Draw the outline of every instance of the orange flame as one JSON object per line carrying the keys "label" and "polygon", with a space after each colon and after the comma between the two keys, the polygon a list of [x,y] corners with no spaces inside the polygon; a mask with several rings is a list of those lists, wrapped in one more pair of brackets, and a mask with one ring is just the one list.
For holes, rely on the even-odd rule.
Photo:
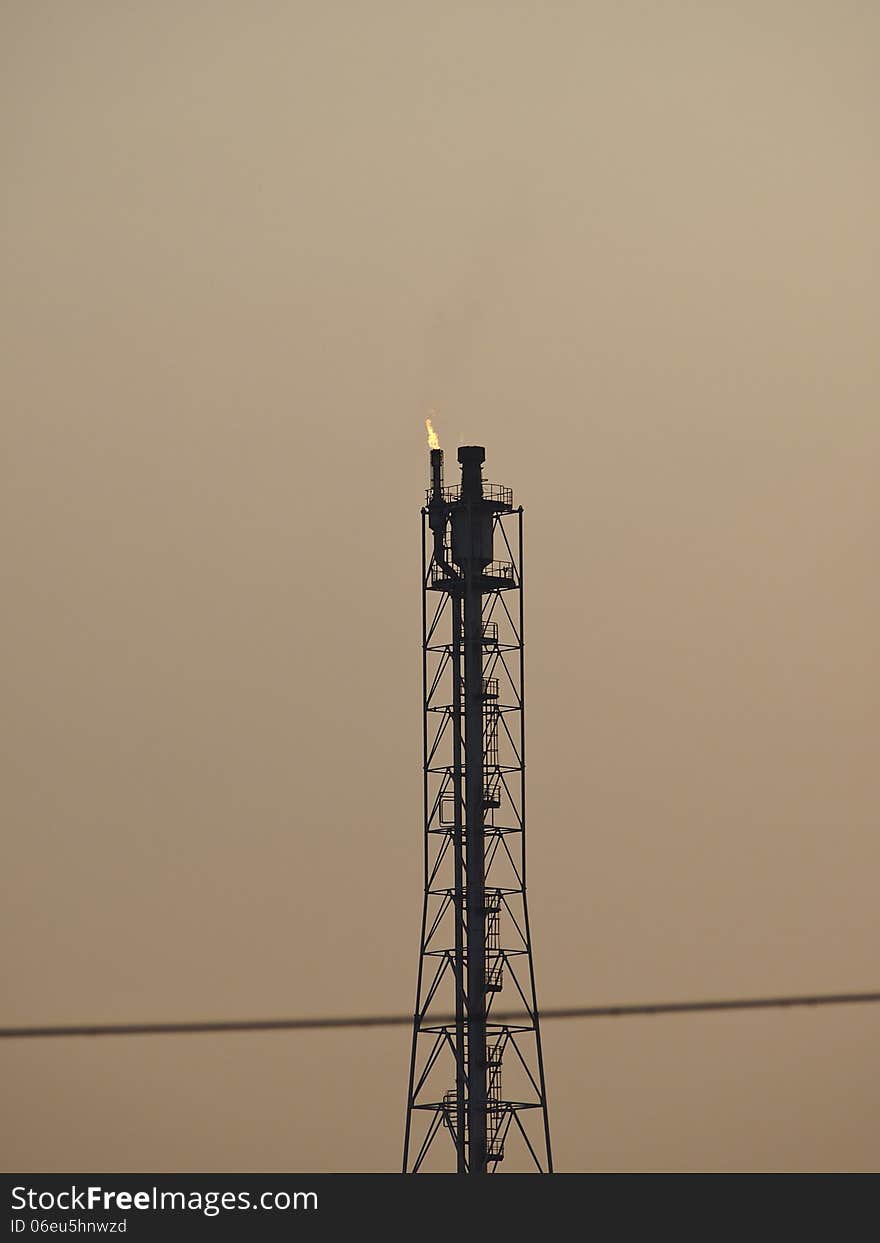
{"label": "orange flame", "polygon": [[427,433],[429,448],[433,450],[440,448],[439,438],[433,427],[431,418],[427,418],[425,422]]}

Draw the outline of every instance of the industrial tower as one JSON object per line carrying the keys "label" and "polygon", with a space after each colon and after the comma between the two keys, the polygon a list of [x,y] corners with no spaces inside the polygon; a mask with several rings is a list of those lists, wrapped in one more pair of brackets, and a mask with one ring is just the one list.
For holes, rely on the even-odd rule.
{"label": "industrial tower", "polygon": [[425,887],[402,1172],[455,1170],[459,1173],[484,1174],[496,1171],[506,1154],[517,1168],[552,1173],[547,1104],[526,896],[524,701],[522,577],[522,507],[514,508],[512,489],[483,481],[484,447],[460,447],[461,485],[444,487],[442,449],[430,451],[431,483],[422,517],[424,832]]}

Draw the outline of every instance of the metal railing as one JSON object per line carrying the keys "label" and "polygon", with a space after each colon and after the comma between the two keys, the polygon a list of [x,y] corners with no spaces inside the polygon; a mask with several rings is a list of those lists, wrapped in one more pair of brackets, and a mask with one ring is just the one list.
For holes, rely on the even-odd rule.
{"label": "metal railing", "polygon": [[483,577],[508,582],[512,584],[516,584],[516,576],[513,563],[495,561],[486,566],[482,572]]}
{"label": "metal railing", "polygon": [[[490,501],[512,509],[513,503],[513,489],[507,486],[488,482],[482,483],[483,500]],[[461,485],[452,485],[442,488],[441,495],[443,502],[450,505],[458,504],[461,500]],[[429,506],[434,497],[433,489],[426,489],[426,502]]]}
{"label": "metal railing", "polygon": [[449,583],[459,581],[457,577],[450,576],[446,569],[435,560],[431,564],[431,571],[430,573],[432,586],[442,583]]}
{"label": "metal railing", "polygon": [[499,778],[492,778],[484,785],[483,800],[483,809],[489,809],[500,808],[501,804],[501,784]]}
{"label": "metal railing", "polygon": [[445,1092],[443,1098],[443,1124],[450,1129],[454,1134],[455,1128],[454,1120],[457,1114],[457,1094],[456,1089],[450,1089]]}
{"label": "metal railing", "polygon": [[501,1077],[503,1052],[499,1041],[493,1048],[487,1048],[487,1091],[486,1112],[487,1118],[486,1155],[487,1161],[496,1162],[504,1159],[504,1139],[503,1124],[506,1111],[505,1103],[502,1098]]}
{"label": "metal railing", "polygon": [[489,767],[497,766],[498,762],[498,710],[496,705],[489,710],[484,711],[484,722],[483,745],[484,764]]}
{"label": "metal railing", "polygon": [[[484,566],[481,577],[512,586],[516,586],[517,582],[515,568],[512,562],[504,562],[496,561]],[[462,581],[460,574],[453,577],[434,559],[430,568],[430,581],[432,586]],[[483,639],[486,643],[497,642],[497,629],[495,635],[491,641],[484,631]]]}

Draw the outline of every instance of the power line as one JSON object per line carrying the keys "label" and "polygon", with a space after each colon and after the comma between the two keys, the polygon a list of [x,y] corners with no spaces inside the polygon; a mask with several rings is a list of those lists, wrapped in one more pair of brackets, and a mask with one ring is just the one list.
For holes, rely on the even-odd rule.
{"label": "power line", "polygon": [[[413,1020],[412,1014],[247,1020],[188,1021],[182,1022],[0,1027],[0,1039],[11,1039],[95,1036],[212,1034],[304,1030],[320,1030],[409,1026]],[[830,1006],[880,1003],[880,992],[848,993],[780,996],[775,997],[572,1007],[553,1007],[539,1011],[540,1020],[589,1019],[783,1008]],[[533,1019],[525,1010],[492,1012],[488,1018],[491,1023]],[[454,1014],[432,1018],[432,1027],[455,1022]]]}

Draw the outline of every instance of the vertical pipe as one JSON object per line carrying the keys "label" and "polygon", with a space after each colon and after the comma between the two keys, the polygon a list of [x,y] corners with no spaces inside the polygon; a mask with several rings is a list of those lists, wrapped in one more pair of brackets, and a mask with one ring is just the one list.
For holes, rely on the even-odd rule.
{"label": "vertical pipe", "polygon": [[463,802],[462,779],[463,762],[462,741],[462,601],[460,593],[456,592],[451,598],[452,614],[453,740],[454,850],[454,913],[455,927],[454,940],[455,974],[456,1129],[457,1173],[467,1173],[467,1155],[465,1139],[466,1080],[465,1057],[465,1003],[466,997],[464,973],[464,888],[463,877],[464,857],[462,806]]}
{"label": "vertical pipe", "polygon": [[468,1173],[486,1174],[487,1104],[485,957],[485,862],[483,792],[484,779],[483,740],[482,567],[476,555],[480,504],[478,500],[467,503],[466,545],[471,554],[465,561],[464,608],[466,834],[467,1001],[468,1029]]}

